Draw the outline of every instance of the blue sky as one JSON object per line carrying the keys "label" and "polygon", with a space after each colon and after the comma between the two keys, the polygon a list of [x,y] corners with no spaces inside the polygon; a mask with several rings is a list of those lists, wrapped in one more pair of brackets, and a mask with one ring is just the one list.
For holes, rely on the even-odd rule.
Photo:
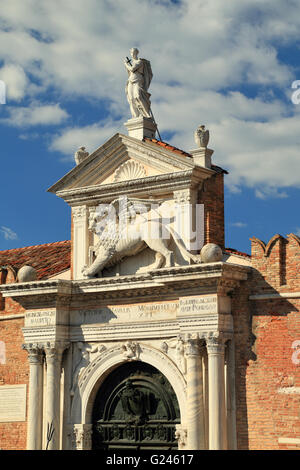
{"label": "blue sky", "polygon": [[0,250],[70,239],[70,209],[64,202],[46,190],[74,166],[73,152],[82,144],[91,152],[117,132],[127,133],[123,124],[130,116],[124,90],[127,75],[122,62],[133,45],[139,47],[141,56],[150,59],[154,76],[151,84],[152,108],[163,139],[186,151],[194,149],[193,132],[200,123],[210,129],[210,148],[214,149],[213,162],[228,170],[225,192],[226,246],[249,252],[251,235],[267,241],[277,232],[284,236],[292,232],[300,235],[299,205],[300,187],[300,105],[290,99],[297,90],[292,88],[292,83],[300,78],[300,0],[230,0],[187,0],[179,1],[129,0],[78,0],[74,2],[62,0],[0,0],[0,79],[6,83],[6,104],[0,104],[1,161]]}

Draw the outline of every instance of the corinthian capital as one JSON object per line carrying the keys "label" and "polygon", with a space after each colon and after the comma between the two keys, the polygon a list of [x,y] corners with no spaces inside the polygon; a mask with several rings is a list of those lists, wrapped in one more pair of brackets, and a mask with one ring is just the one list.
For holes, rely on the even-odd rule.
{"label": "corinthian capital", "polygon": [[205,335],[205,338],[207,349],[208,354],[220,354],[224,352],[225,344],[225,339],[226,339],[222,333],[218,332],[210,332]]}
{"label": "corinthian capital", "polygon": [[202,339],[199,339],[197,334],[196,333],[195,337],[188,337],[185,342],[185,354],[187,357],[192,356],[197,356],[201,355],[203,351],[204,343]]}
{"label": "corinthian capital", "polygon": [[72,211],[73,221],[76,222],[82,220],[87,214],[87,210],[86,206],[74,206],[76,207],[72,207]]}
{"label": "corinthian capital", "polygon": [[27,343],[22,345],[22,349],[23,349],[27,350],[28,354],[28,359],[30,364],[41,364],[43,360],[43,348],[41,344],[37,343]]}
{"label": "corinthian capital", "polygon": [[62,356],[64,350],[68,347],[69,347],[69,343],[65,341],[54,341],[52,342],[47,342],[44,344],[44,348],[46,355],[46,360],[48,364],[50,363],[54,363],[61,360],[61,356]]}

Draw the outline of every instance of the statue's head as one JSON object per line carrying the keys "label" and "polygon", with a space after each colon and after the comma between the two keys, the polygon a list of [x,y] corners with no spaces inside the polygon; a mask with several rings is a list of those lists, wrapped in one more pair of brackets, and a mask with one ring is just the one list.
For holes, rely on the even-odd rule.
{"label": "statue's head", "polygon": [[138,56],[139,50],[136,48],[132,48],[130,51],[132,58],[136,58]]}

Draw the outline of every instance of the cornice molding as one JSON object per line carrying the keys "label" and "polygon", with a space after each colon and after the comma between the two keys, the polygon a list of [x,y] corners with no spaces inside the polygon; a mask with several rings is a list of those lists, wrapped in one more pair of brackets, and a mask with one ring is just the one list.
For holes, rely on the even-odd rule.
{"label": "cornice molding", "polygon": [[[9,284],[0,286],[0,291],[4,297],[23,298],[29,296],[42,296],[50,299],[54,297],[67,302],[69,297],[78,295],[105,292],[111,297],[113,291],[118,296],[122,297],[122,291],[150,291],[154,288],[161,288],[165,289],[165,293],[176,291],[182,287],[201,285],[213,286],[217,287],[219,282],[223,290],[227,288],[232,289],[238,286],[239,282],[247,279],[247,275],[251,268],[247,266],[237,265],[220,262],[215,263],[178,266],[150,271],[147,273],[102,278],[75,280],[55,280],[37,281],[22,283]],[[182,284],[186,282],[186,286]]]}
{"label": "cornice molding", "polygon": [[74,188],[57,191],[56,195],[64,200],[71,205],[76,204],[86,204],[95,203],[95,201],[104,201],[108,202],[119,196],[124,195],[128,196],[141,194],[148,192],[155,194],[161,194],[167,192],[171,193],[176,190],[185,189],[191,187],[197,186],[202,180],[198,177],[193,169],[181,171],[146,177],[127,181],[116,182],[107,184],[99,184],[78,188]]}
{"label": "cornice molding", "polygon": [[[57,194],[62,192],[64,187],[75,185],[77,180],[81,187],[83,182],[86,184],[94,176],[99,178],[99,165],[101,165],[101,174],[104,180],[110,171],[112,173],[116,170],[116,166],[130,158],[136,158],[149,164],[153,160],[153,166],[166,173],[192,169],[196,169],[197,173],[202,174],[202,180],[214,173],[214,171],[209,169],[196,167],[193,159],[175,153],[163,147],[156,148],[149,143],[119,133],[116,134],[104,144],[93,152],[78,165],[71,170],[55,184],[47,190]],[[83,175],[82,180],[79,175]]]}

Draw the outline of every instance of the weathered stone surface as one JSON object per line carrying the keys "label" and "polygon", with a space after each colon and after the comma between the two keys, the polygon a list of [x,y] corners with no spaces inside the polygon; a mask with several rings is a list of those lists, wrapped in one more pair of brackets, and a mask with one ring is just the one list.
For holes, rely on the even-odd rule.
{"label": "weathered stone surface", "polygon": [[24,265],[18,272],[17,278],[18,282],[28,282],[35,281],[37,278],[37,274],[36,270],[32,267],[27,265]]}
{"label": "weathered stone surface", "polygon": [[200,257],[201,255],[201,261],[204,263],[209,263],[222,261],[222,252],[221,248],[217,245],[213,243],[209,243],[204,246],[201,250]]}

